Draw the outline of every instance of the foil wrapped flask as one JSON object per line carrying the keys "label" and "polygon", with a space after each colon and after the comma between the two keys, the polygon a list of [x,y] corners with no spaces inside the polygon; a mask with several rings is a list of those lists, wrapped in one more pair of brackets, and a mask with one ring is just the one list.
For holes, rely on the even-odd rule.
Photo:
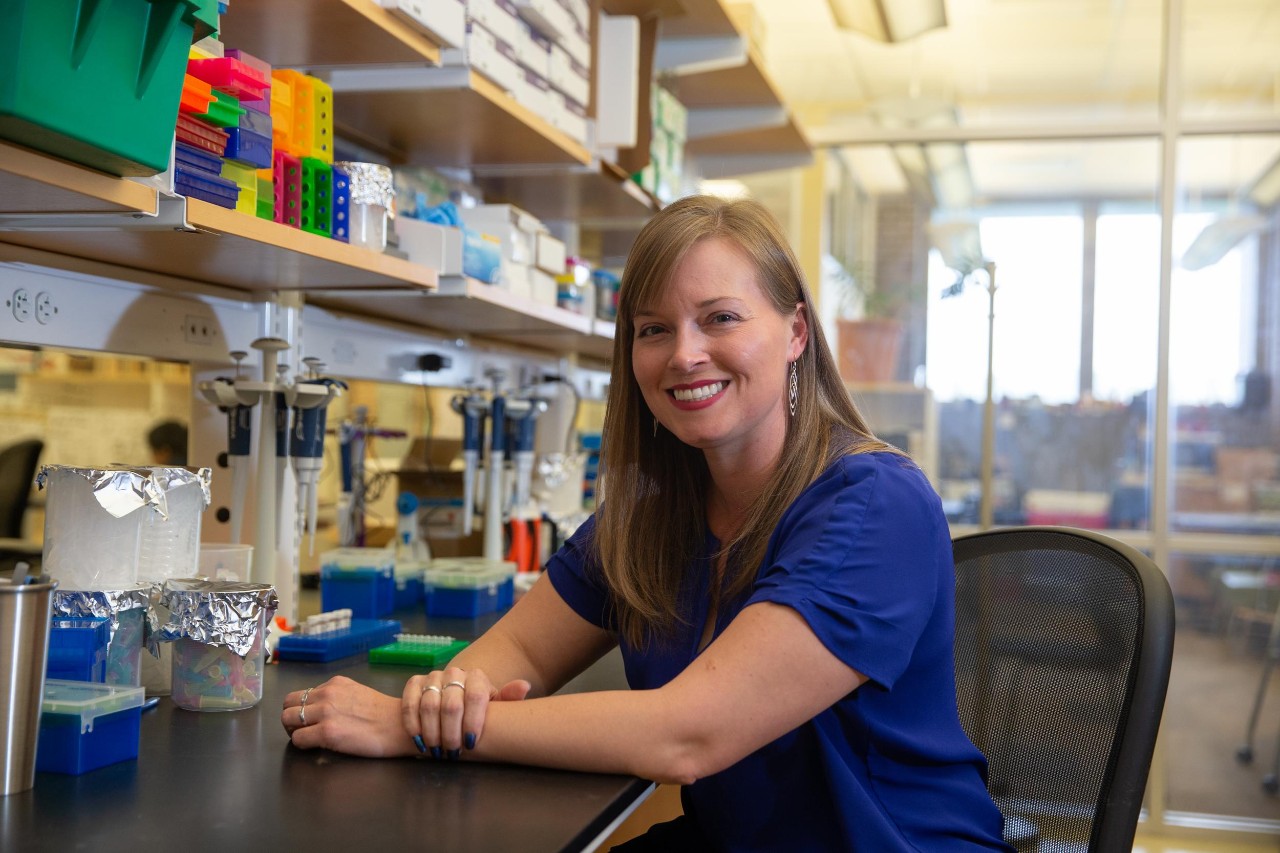
{"label": "foil wrapped flask", "polygon": [[136,467],[115,465],[91,468],[52,465],[43,467],[36,478],[39,486],[47,491],[42,568],[59,581],[62,589],[101,590],[123,589],[139,581],[160,581],[173,577],[191,577],[195,572],[198,559],[200,517],[210,500],[210,469],[202,468],[195,472],[173,467]]}
{"label": "foil wrapped flask", "polygon": [[173,641],[171,698],[180,708],[199,711],[230,711],[254,707],[262,698],[266,635],[278,604],[277,591],[270,585],[197,579],[175,579],[165,582],[159,600],[169,612],[169,620],[160,630],[161,640]]}
{"label": "foil wrapped flask", "polygon": [[56,589],[52,605],[52,616],[77,618],[96,617],[108,619],[110,624],[104,680],[108,685],[135,686],[141,685],[141,659],[143,648],[152,625],[149,590],[146,585],[135,584],[119,589],[97,590]]}

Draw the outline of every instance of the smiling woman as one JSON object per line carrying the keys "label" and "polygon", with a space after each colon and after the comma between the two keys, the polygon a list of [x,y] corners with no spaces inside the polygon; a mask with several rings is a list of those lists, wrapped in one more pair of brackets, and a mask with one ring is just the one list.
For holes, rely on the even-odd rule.
{"label": "smiling woman", "polygon": [[[601,507],[547,563],[546,575],[489,631],[440,671],[412,677],[398,699],[338,678],[311,690],[288,695],[281,720],[298,747],[322,746],[365,755],[429,755],[628,774],[683,785],[684,816],[622,846],[627,850],[740,849],[1002,850],[1001,817],[984,786],[985,760],[964,734],[956,710],[952,644],[955,579],[949,534],[937,495],[914,463],[872,436],[842,386],[794,257],[768,211],[756,202],[692,197],[675,202],[653,218],[637,238],[621,285],[613,370],[603,432]],[[631,691],[550,695],[613,646],[620,646]]]}

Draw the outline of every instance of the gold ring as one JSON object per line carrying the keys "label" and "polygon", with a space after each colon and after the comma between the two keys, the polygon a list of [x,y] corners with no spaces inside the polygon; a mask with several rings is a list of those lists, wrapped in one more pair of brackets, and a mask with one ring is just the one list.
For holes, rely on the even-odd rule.
{"label": "gold ring", "polygon": [[461,688],[465,690],[465,684],[460,681],[455,680],[451,681],[444,685],[444,688],[452,687],[456,687]]}

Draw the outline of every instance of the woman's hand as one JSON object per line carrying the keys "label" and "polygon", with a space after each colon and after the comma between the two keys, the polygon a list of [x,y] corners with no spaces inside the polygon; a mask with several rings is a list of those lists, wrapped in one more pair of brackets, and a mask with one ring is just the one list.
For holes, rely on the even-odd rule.
{"label": "woman's hand", "polygon": [[406,684],[400,703],[402,728],[421,751],[436,757],[458,758],[462,747],[473,750],[482,735],[488,704],[492,701],[513,701],[525,699],[531,688],[531,683],[523,679],[512,681],[496,689],[482,670],[450,667],[444,670],[413,677]]}
{"label": "woman's hand", "polygon": [[370,757],[385,757],[415,755],[419,751],[401,723],[400,704],[397,699],[342,676],[336,676],[320,685],[303,691],[291,692],[285,696],[281,720],[294,745],[303,749],[320,747],[355,755]]}

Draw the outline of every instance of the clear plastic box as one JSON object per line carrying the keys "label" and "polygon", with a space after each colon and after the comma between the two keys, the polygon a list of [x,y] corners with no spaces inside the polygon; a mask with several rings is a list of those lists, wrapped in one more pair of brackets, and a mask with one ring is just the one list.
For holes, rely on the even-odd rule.
{"label": "clear plastic box", "polygon": [[488,613],[508,609],[513,604],[515,564],[507,561],[486,560],[482,558],[453,558],[433,560],[424,573],[424,586],[427,616],[471,618]]}
{"label": "clear plastic box", "polygon": [[144,700],[144,688],[54,679],[46,679],[36,760],[36,771],[76,775],[118,762],[137,759],[140,735],[141,706]]}
{"label": "clear plastic box", "polygon": [[321,592],[321,610],[325,612],[342,609],[351,609],[353,618],[374,619],[390,614],[394,608],[395,589],[394,568],[394,554],[384,548],[365,548],[349,547],[334,549],[323,553],[320,558]]}

